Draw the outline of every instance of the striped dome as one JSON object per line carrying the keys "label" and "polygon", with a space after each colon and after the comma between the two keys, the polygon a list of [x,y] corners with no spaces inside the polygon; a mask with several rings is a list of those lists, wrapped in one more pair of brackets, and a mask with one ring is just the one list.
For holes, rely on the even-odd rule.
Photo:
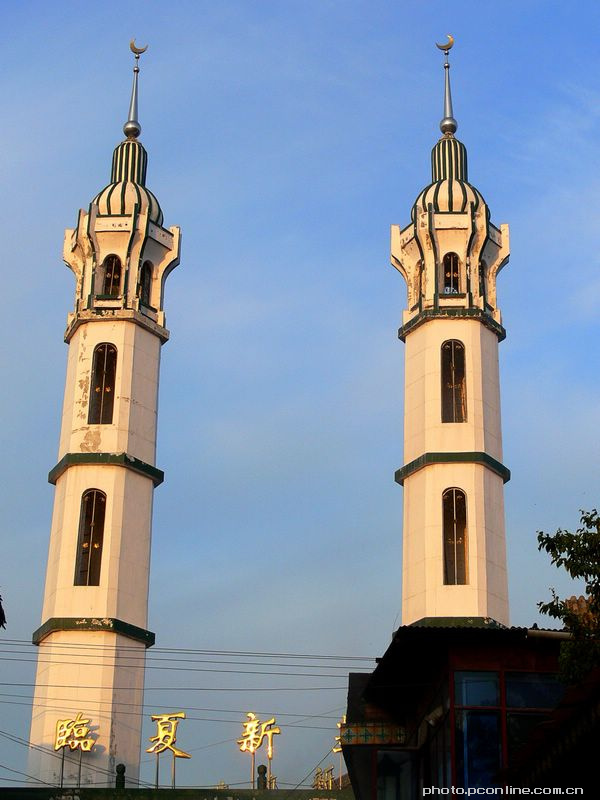
{"label": "striped dome", "polygon": [[467,154],[465,146],[452,136],[444,136],[436,144],[432,151],[431,157],[432,169],[432,183],[421,192],[415,201],[412,214],[414,221],[417,210],[426,210],[431,204],[435,212],[466,212],[473,203],[475,209],[485,202],[478,190],[468,183],[467,164]]}
{"label": "striped dome", "polygon": [[135,205],[139,211],[148,212],[150,220],[157,225],[163,225],[163,215],[159,204],[155,196],[145,186],[147,162],[147,153],[139,141],[132,139],[127,139],[119,144],[113,154],[111,181],[92,201],[97,204],[101,215],[132,215]]}

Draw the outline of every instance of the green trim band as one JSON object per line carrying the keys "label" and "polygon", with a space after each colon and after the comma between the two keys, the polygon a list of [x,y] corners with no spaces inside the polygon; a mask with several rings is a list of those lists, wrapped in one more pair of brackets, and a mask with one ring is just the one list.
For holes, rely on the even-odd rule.
{"label": "green trim band", "polygon": [[55,485],[60,476],[71,466],[80,465],[115,465],[124,467],[151,479],[156,487],[164,481],[164,472],[157,468],[126,453],[67,453],[49,473],[48,478],[49,483]]}
{"label": "green trim band", "polygon": [[511,475],[510,470],[498,461],[484,452],[430,452],[422,455],[399,469],[395,473],[395,481],[403,486],[404,479],[430,464],[463,463],[476,463],[486,467],[501,477],[504,483],[509,482]]}
{"label": "green trim band", "polygon": [[57,631],[96,631],[109,632],[122,635],[143,643],[147,648],[155,645],[155,633],[115,618],[91,618],[50,618],[32,634],[32,643],[38,645],[50,634]]}
{"label": "green trim band", "polygon": [[[398,338],[404,341],[407,335],[422,324],[433,318],[470,318],[478,320],[491,330],[497,336],[499,341],[503,341],[506,336],[506,332],[503,327],[487,314],[478,308],[461,308],[445,307],[436,309],[427,309],[422,311],[398,330]],[[447,295],[449,298],[453,295]]]}

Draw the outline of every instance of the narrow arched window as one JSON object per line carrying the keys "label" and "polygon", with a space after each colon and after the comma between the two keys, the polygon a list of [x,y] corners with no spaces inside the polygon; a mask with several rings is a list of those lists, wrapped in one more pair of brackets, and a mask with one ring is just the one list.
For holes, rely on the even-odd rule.
{"label": "narrow arched window", "polygon": [[118,297],[121,292],[121,286],[122,268],[120,259],[115,255],[108,255],[104,261],[104,281],[102,294],[111,297]]}
{"label": "narrow arched window", "polygon": [[483,298],[484,304],[487,303],[487,266],[486,262],[482,260],[479,265],[479,295]]}
{"label": "narrow arched window", "polygon": [[454,294],[460,292],[460,284],[459,263],[458,254],[451,252],[445,255],[443,259],[443,285],[444,293]]}
{"label": "narrow arched window", "polygon": [[147,260],[142,266],[140,275],[139,292],[140,299],[143,304],[147,306],[151,306],[152,271],[152,264]]}
{"label": "narrow arched window", "polygon": [[466,497],[464,492],[457,488],[449,488],[443,494],[443,528],[444,584],[449,585],[465,585],[467,581],[467,562],[466,539],[467,532],[466,519]]}
{"label": "narrow arched window", "polygon": [[103,343],[96,347],[93,355],[88,420],[88,424],[111,424],[113,416],[117,356],[117,349],[111,344]]}
{"label": "narrow arched window", "polygon": [[462,423],[466,421],[467,414],[466,399],[465,352],[464,346],[460,341],[450,340],[443,343],[441,349],[441,404],[442,422]]}
{"label": "narrow arched window", "polygon": [[106,494],[96,489],[90,489],[83,494],[81,504],[74,585],[85,586],[99,585],[101,566],[106,503]]}

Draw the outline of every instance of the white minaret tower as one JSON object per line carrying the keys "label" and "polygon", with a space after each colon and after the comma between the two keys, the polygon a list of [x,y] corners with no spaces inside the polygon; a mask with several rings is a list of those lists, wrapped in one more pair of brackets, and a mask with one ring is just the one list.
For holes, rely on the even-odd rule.
{"label": "white minaret tower", "polygon": [[508,625],[508,606],[503,491],[510,474],[502,462],[498,344],[505,336],[496,297],[496,277],[509,258],[509,226],[496,227],[491,223],[489,209],[479,191],[468,182],[466,147],[454,137],[457,126],[452,109],[448,56],[454,40],[449,35],[447,44],[437,46],[445,52],[445,100],[440,139],[432,150],[432,181],[419,195],[412,209],[411,222],[404,228],[394,225],[391,230],[391,262],[407,282],[408,302],[399,336],[406,344],[405,378],[404,466],[396,472],[396,481],[404,486],[402,619],[404,626],[426,618],[459,617],[489,618]]}
{"label": "white minaret tower", "polygon": [[[66,231],[63,258],[76,277],[75,308],[69,316],[65,337],[69,350],[58,461],[48,478],[56,486],[41,626],[32,637],[39,650],[30,739],[30,774],[48,783],[70,785],[114,786],[116,764],[125,764],[127,783],[137,782],[140,758],[145,649],[154,643],[154,634],[146,630],[153,490],[164,479],[155,462],[160,346],[169,339],[162,302],[166,278],[179,262],[180,231],[177,227],[163,228],[163,214],[155,196],[146,188],[147,153],[138,139],[137,89],[139,54],[145,50],[131,43],[135,64],[129,117],[124,127],[126,138],[114,151],[110,183],[92,200],[87,211],[80,210],[76,229]],[[79,747],[55,749],[58,721],[75,721],[79,712],[88,725],[94,744],[90,752]],[[82,737],[82,726],[74,732]]]}

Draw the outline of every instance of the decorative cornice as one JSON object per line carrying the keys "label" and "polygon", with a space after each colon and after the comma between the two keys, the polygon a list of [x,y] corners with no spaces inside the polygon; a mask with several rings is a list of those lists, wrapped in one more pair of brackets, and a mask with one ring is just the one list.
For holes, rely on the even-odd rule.
{"label": "decorative cornice", "polygon": [[[158,337],[163,345],[168,341],[170,334],[166,328],[150,319],[138,310],[126,308],[109,308],[100,306],[95,308],[91,307],[76,312],[73,319],[69,323],[64,335],[64,341],[68,344],[77,329],[83,324],[90,322],[102,322],[108,319],[131,322],[147,330]],[[91,306],[95,299],[99,299],[97,295],[88,295],[88,306]],[[119,299],[115,302],[121,303],[123,301]]]}
{"label": "decorative cornice", "polygon": [[474,463],[479,464],[489,469],[501,477],[504,483],[508,482],[511,476],[510,471],[503,464],[484,452],[429,452],[420,456],[399,469],[395,472],[395,481],[402,486],[405,479],[416,472],[431,464],[464,463]]}
{"label": "decorative cornice", "polygon": [[126,453],[67,453],[49,473],[48,478],[49,483],[55,485],[60,476],[71,466],[86,465],[114,465],[124,467],[152,480],[155,487],[161,484],[164,479],[164,472],[149,464]]}
{"label": "decorative cornice", "polygon": [[153,646],[155,642],[155,633],[115,618],[96,618],[92,617],[78,618],[53,618],[49,619],[33,633],[32,643],[37,645],[53,632],[60,631],[96,631],[109,632],[122,635],[143,643],[147,647]]}
{"label": "decorative cornice", "polygon": [[506,336],[506,332],[504,328],[485,312],[478,308],[454,308],[446,307],[442,308],[438,307],[437,309],[425,309],[411,319],[398,330],[398,338],[404,341],[407,335],[422,324],[434,318],[470,318],[478,320],[493,332],[497,336],[499,341],[503,341]]}

